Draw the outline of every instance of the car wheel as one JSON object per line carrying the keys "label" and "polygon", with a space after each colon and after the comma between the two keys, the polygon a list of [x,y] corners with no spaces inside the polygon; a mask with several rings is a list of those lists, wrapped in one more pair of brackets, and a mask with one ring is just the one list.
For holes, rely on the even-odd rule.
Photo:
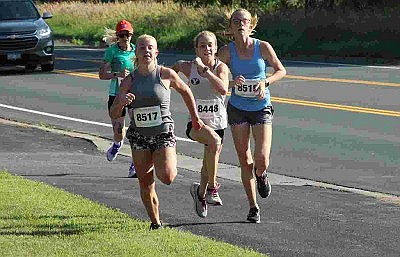
{"label": "car wheel", "polygon": [[50,71],[54,70],[54,64],[42,64],[41,66],[41,70],[44,72]]}
{"label": "car wheel", "polygon": [[29,64],[25,65],[25,70],[29,72],[31,72],[35,70],[37,66],[36,64]]}

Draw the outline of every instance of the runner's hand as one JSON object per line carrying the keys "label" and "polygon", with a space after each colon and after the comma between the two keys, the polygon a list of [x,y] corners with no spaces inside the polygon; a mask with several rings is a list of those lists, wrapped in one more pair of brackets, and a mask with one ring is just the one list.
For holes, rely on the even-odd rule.
{"label": "runner's hand", "polygon": [[[121,103],[122,102],[124,106],[126,106],[132,103],[135,99],[135,95],[131,93],[126,93],[128,94],[122,95]],[[123,97],[124,96],[126,97]]]}
{"label": "runner's hand", "polygon": [[197,119],[192,119],[192,126],[195,130],[199,130],[204,126],[204,122],[199,118],[195,118]]}
{"label": "runner's hand", "polygon": [[192,62],[194,64],[201,67],[202,68],[206,67],[205,66],[202,61],[200,57],[196,57]]}
{"label": "runner's hand", "polygon": [[246,80],[242,75],[238,75],[234,80],[235,85],[240,85],[244,84],[245,80]]}
{"label": "runner's hand", "polygon": [[260,99],[264,99],[265,97],[266,88],[265,85],[265,80],[261,80],[263,81],[259,81],[259,82],[256,89],[258,92],[258,98]]}
{"label": "runner's hand", "polygon": [[118,77],[124,78],[128,76],[130,73],[131,72],[127,69],[124,69],[124,71],[118,73]]}

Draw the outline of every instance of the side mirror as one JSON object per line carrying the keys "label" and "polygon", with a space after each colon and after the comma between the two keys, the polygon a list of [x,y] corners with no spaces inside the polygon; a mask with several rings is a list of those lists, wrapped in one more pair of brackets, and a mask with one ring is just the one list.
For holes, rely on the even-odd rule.
{"label": "side mirror", "polygon": [[44,12],[42,17],[43,19],[47,19],[52,18],[52,14],[49,12]]}

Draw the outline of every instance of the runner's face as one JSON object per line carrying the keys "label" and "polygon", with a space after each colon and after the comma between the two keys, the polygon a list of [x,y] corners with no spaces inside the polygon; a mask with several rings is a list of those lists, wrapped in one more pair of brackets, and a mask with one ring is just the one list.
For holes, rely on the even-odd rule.
{"label": "runner's face", "polygon": [[214,38],[210,36],[206,35],[199,37],[196,48],[196,55],[203,59],[214,58],[215,54],[217,50],[217,45]]}
{"label": "runner's face", "polygon": [[233,14],[230,23],[230,27],[232,31],[232,33],[240,35],[249,35],[250,31],[251,31],[250,26],[251,28],[251,16],[249,13],[242,11],[240,11]]}
{"label": "runner's face", "polygon": [[117,35],[119,42],[126,44],[130,43],[132,35],[132,34],[127,31],[120,31]]}
{"label": "runner's face", "polygon": [[158,55],[157,44],[154,39],[145,37],[147,38],[140,39],[137,43],[137,50],[136,55],[138,59],[139,62],[148,63],[149,63],[154,60],[157,56]]}

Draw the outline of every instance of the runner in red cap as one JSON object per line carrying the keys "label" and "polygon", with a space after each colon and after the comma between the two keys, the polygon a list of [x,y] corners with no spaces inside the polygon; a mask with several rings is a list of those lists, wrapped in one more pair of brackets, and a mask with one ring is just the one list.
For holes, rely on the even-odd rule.
{"label": "runner in red cap", "polygon": [[[135,45],[131,43],[132,34],[134,30],[130,22],[123,20],[117,23],[115,31],[106,28],[106,34],[103,40],[111,46],[105,51],[104,60],[99,70],[99,78],[103,80],[111,80],[110,82],[108,106],[109,111],[119,90],[120,80],[124,78],[133,72],[134,67],[135,49]],[[111,121],[114,133],[114,141],[107,152],[107,161],[113,161],[117,156],[123,143],[123,139],[125,136],[125,120],[126,108],[124,108],[121,118],[111,119]],[[136,173],[133,161],[131,161],[128,177],[136,177]]]}

